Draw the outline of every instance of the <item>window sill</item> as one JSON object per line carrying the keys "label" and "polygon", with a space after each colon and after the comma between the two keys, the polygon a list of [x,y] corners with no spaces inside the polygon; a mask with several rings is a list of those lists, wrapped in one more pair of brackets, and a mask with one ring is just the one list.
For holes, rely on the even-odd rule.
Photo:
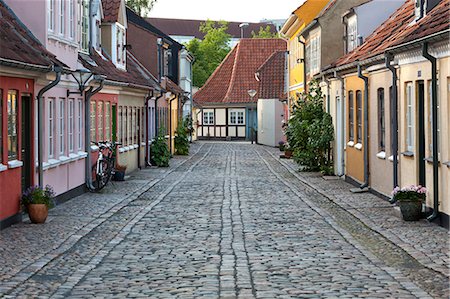
{"label": "window sill", "polygon": [[[387,159],[392,162],[394,161],[394,156],[392,155]],[[398,155],[397,157],[397,162],[398,160]]]}
{"label": "window sill", "polygon": [[386,159],[386,155],[385,151],[382,151],[376,154],[377,158],[384,160]]}
{"label": "window sill", "polygon": [[356,143],[358,144],[354,144],[356,145],[354,146],[357,150],[361,151],[362,149],[362,144],[360,143]]}
{"label": "window sill", "polygon": [[8,161],[8,167],[9,169],[18,168],[23,166],[23,162],[18,160],[11,160],[13,161]]}
{"label": "window sill", "polygon": [[0,164],[0,172],[7,170],[8,168],[6,165]]}
{"label": "window sill", "polygon": [[139,146],[138,144],[135,144],[129,147],[132,147],[132,149],[136,149],[140,147]]}
{"label": "window sill", "polygon": [[[433,157],[432,156],[424,158],[425,161],[430,164],[433,164]],[[440,162],[438,158],[438,164],[439,166],[441,162]]]}
{"label": "window sill", "polygon": [[50,168],[54,168],[60,165],[61,162],[59,160],[53,159],[49,159],[48,161],[48,165],[47,169]]}
{"label": "window sill", "polygon": [[352,147],[354,147],[355,143],[353,141],[349,141],[347,144],[347,146]]}
{"label": "window sill", "polygon": [[66,44],[74,48],[77,48],[78,46],[78,45],[74,40],[66,38],[51,31],[49,31],[48,38],[48,39],[56,41],[61,43]]}
{"label": "window sill", "polygon": [[78,154],[80,158],[86,158],[88,154],[88,153],[83,151],[79,151]]}
{"label": "window sill", "polygon": [[65,164],[70,162],[71,160],[69,157],[65,156],[60,156],[59,158],[60,164]]}
{"label": "window sill", "polygon": [[141,144],[142,147],[145,147],[146,145],[145,141],[144,143],[143,141]]}
{"label": "window sill", "polygon": [[450,168],[450,161],[442,163],[445,165],[449,168]]}
{"label": "window sill", "polygon": [[414,153],[410,151],[404,151],[406,152],[402,152],[401,154],[406,157],[414,157]]}

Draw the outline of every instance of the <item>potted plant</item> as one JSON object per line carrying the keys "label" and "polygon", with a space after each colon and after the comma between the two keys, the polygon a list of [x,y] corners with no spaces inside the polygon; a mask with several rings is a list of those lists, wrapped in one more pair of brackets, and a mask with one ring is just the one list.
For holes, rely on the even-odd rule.
{"label": "potted plant", "polygon": [[285,149],[285,142],[283,141],[279,141],[278,145],[279,143],[279,149],[280,151],[284,151]]}
{"label": "potted plant", "polygon": [[116,181],[123,181],[126,179],[124,179],[127,166],[125,165],[116,164],[115,170],[114,171],[113,180]]}
{"label": "potted plant", "polygon": [[55,194],[51,186],[47,185],[46,184],[45,188],[38,186],[33,186],[28,188],[22,195],[21,203],[24,209],[29,215],[31,222],[38,224],[43,223],[46,221],[48,214],[48,209],[53,207],[54,205],[53,199]]}
{"label": "potted plant", "polygon": [[421,218],[422,206],[426,198],[427,189],[419,185],[413,185],[401,188],[397,187],[393,190],[392,195],[394,200],[398,201],[402,215],[403,219],[406,221],[416,221]]}
{"label": "potted plant", "polygon": [[285,143],[284,148],[284,154],[285,158],[291,159],[290,158],[292,157],[293,153],[292,149],[290,148],[289,143]]}

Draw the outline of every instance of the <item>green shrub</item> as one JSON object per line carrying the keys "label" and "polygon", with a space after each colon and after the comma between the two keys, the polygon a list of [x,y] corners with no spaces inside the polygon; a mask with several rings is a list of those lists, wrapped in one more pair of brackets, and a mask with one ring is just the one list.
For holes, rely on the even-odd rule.
{"label": "green shrub", "polygon": [[175,138],[174,142],[175,146],[175,154],[180,155],[188,155],[189,153],[189,146],[190,148],[189,139],[189,120],[187,117],[184,121],[180,119],[177,129],[175,133]]}
{"label": "green shrub", "polygon": [[293,152],[294,160],[299,164],[305,167],[305,170],[312,171],[318,171],[330,168],[331,162],[330,154],[331,150],[331,143],[334,139],[334,130],[331,116],[323,110],[323,95],[317,81],[312,81],[309,86],[309,92],[303,93],[293,107],[290,119],[286,130],[286,134],[289,145]]}
{"label": "green shrub", "polygon": [[150,159],[151,157],[151,163],[154,165],[161,167],[167,167],[169,166],[170,154],[167,142],[164,136],[164,130],[165,129],[161,128],[158,133],[158,135],[153,143],[152,143],[150,148],[151,154]]}

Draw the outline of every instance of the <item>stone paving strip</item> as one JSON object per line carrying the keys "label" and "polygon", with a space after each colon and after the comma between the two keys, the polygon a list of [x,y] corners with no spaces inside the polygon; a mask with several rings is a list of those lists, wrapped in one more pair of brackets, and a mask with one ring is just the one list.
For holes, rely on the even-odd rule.
{"label": "stone paving strip", "polygon": [[[291,160],[278,159],[273,150],[263,149],[271,158],[279,162],[290,175],[285,175],[285,179],[293,181],[300,185],[302,189],[309,188],[310,199],[322,210],[329,214],[328,219],[332,218],[339,226],[347,231],[353,238],[367,249],[384,264],[383,268],[393,273],[398,277],[400,275],[409,279],[431,294],[434,298],[448,298],[450,293],[448,273],[442,267],[432,267],[427,259],[422,264],[420,258],[425,256],[409,246],[405,246],[405,241],[398,242],[399,238],[393,236],[392,232],[380,230],[380,226],[373,227],[373,221],[367,221],[365,214],[355,212],[356,210],[332,200],[336,195],[337,188],[329,188],[335,192],[327,192],[317,185],[316,181],[326,182],[322,184],[333,184],[337,181],[327,181],[316,175],[312,176],[297,172]],[[448,232],[444,229],[432,224],[427,225],[430,237],[440,238],[442,242],[438,247],[429,249],[447,254],[449,249],[446,245],[448,241]],[[408,239],[408,243],[416,242],[416,239],[422,239],[422,234],[416,233],[415,239]],[[399,227],[406,227],[410,225],[397,218]],[[349,191],[352,186],[346,183],[348,196],[353,196]],[[384,201],[376,197],[375,201]],[[316,180],[311,182],[311,177]],[[435,241],[431,244],[437,245]]]}
{"label": "stone paving strip", "polygon": [[[145,192],[149,190],[162,180],[181,167],[198,154],[203,145],[194,147],[194,153],[186,159],[173,159],[171,164],[175,164],[172,168],[159,170],[160,178],[139,181],[133,180],[111,184],[101,193],[87,193],[51,210],[46,225],[35,225],[27,223],[19,224],[1,232],[0,261],[1,266],[0,287],[0,297],[9,293],[35,275],[45,267],[54,262],[76,246],[79,241],[89,234],[102,226],[106,226],[110,223],[110,219]],[[59,272],[54,278],[58,280],[62,278]],[[19,244],[17,239],[22,240]]]}

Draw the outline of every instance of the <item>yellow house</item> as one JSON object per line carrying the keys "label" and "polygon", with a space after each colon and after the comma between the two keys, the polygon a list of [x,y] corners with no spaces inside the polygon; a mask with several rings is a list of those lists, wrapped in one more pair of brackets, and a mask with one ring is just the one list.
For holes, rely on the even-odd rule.
{"label": "yellow house", "polygon": [[299,39],[300,33],[325,7],[328,4],[329,0],[307,0],[295,10],[292,13],[281,29],[281,35],[287,39],[289,55],[288,59],[289,79],[289,99],[292,100],[297,98],[297,93],[303,92],[305,87],[305,65],[304,61],[305,45],[304,40]]}
{"label": "yellow house", "polygon": [[182,101],[184,98],[184,91],[177,85],[167,77],[163,77],[161,86],[167,91],[165,95],[166,103],[168,111],[168,116],[166,120],[166,129],[169,148],[171,154],[175,154],[175,144],[174,142],[176,129],[177,131],[179,121],[182,121]]}

